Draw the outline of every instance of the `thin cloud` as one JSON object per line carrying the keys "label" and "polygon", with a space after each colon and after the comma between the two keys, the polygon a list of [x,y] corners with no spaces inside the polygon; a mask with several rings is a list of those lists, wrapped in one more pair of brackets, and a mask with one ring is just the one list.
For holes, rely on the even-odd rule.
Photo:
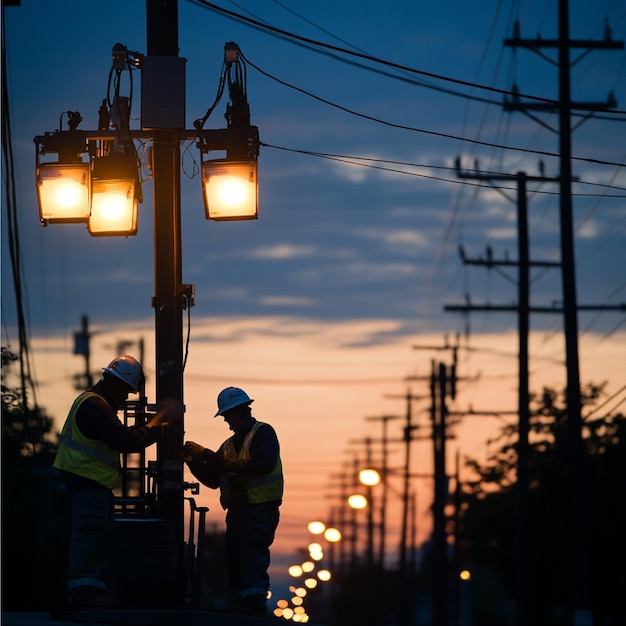
{"label": "thin cloud", "polygon": [[310,298],[286,296],[267,296],[259,299],[259,303],[263,305],[270,306],[302,307],[307,307],[314,304],[314,300]]}
{"label": "thin cloud", "polygon": [[264,259],[272,259],[281,260],[304,257],[309,257],[314,255],[316,251],[315,246],[300,246],[292,244],[280,244],[269,247],[262,247],[254,249],[250,252],[250,257]]}

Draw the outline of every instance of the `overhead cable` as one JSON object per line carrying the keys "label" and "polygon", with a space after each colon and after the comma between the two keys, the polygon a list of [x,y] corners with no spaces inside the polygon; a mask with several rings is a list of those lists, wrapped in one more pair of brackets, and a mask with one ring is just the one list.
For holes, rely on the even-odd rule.
{"label": "overhead cable", "polygon": [[[278,34],[284,37],[309,44],[316,47],[330,50],[369,61],[409,73],[416,74],[439,80],[513,97],[517,99],[523,98],[551,105],[558,109],[563,105],[557,100],[511,91],[474,83],[414,68],[393,62],[384,60],[364,53],[350,50],[301,36],[235,13],[205,0],[188,0],[188,1],[227,16],[234,20],[241,21],[256,28]],[[610,112],[617,115],[626,115],[626,110],[614,110]],[[587,110],[591,108],[582,104],[575,107],[580,110]]]}
{"label": "overhead cable", "polygon": [[[445,133],[435,131],[431,131],[388,121],[361,113],[355,111],[316,95],[308,91],[284,81],[264,71],[253,63],[240,52],[246,63],[263,75],[287,87],[304,94],[316,100],[355,116],[391,127],[445,138],[452,139],[489,147],[535,154],[559,158],[560,154],[552,152],[536,150],[492,143],[474,139],[460,137]],[[572,160],[582,161],[595,164],[616,166],[621,168],[625,166],[624,162],[621,163],[585,157],[580,157],[572,156]]]}

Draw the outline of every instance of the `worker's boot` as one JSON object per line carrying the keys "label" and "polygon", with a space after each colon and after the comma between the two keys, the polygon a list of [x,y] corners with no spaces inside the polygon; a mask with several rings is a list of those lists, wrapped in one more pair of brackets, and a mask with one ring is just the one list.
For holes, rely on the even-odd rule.
{"label": "worker's boot", "polygon": [[68,598],[68,608],[71,610],[81,610],[110,609],[119,608],[119,603],[116,597],[107,590],[101,588],[84,586],[72,589]]}

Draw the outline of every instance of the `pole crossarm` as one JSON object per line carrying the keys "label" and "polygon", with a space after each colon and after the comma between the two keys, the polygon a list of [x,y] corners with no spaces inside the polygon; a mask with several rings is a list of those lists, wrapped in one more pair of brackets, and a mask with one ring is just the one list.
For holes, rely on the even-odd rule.
{"label": "pole crossarm", "polygon": [[[515,267],[519,266],[519,261],[510,260],[510,259],[495,260],[491,258],[485,259],[481,257],[473,259],[465,257],[463,254],[461,258],[464,265],[470,265],[492,267],[500,266],[509,267]],[[557,261],[529,261],[528,265],[534,267],[560,267],[561,263]]]}
{"label": "pole crossarm", "polygon": [[[513,96],[512,100],[506,99],[503,103],[503,110],[509,112],[515,111],[536,110],[552,111],[560,108],[559,104],[542,103],[521,101],[518,96]],[[605,102],[570,102],[570,110],[597,111],[605,111],[617,107],[617,101],[611,92]]]}
{"label": "pole crossarm", "polygon": [[[506,46],[532,49],[547,48],[559,48],[561,41],[558,39],[530,38],[524,38],[517,36],[512,38],[505,38],[503,42]],[[593,40],[569,39],[567,44],[570,49],[595,49],[620,50],[624,49],[624,42],[615,40]]]}
{"label": "pole crossarm", "polygon": [[[476,311],[505,312],[503,311],[515,312],[519,310],[519,306],[515,305],[494,305],[488,304],[478,305],[464,304],[466,305],[456,304],[444,305],[444,310],[449,311],[465,312]],[[617,305],[577,305],[577,311],[626,311],[626,303],[622,303]],[[529,307],[529,312],[538,313],[563,313],[565,308],[559,307],[544,307],[539,306],[535,307]]]}
{"label": "pole crossarm", "polygon": [[[33,141],[42,148],[42,154],[49,152],[62,152],[69,145],[76,145],[80,151],[86,152],[88,143],[92,141],[113,141],[121,139],[128,139],[140,141],[151,140],[155,139],[155,132],[148,130],[109,131],[93,130],[68,130],[64,131],[52,131],[35,137]],[[258,127],[253,126],[242,128],[212,129],[185,129],[172,131],[179,143],[196,140],[205,151],[216,150],[227,150],[244,141],[251,145],[255,146],[258,154],[259,138]]]}

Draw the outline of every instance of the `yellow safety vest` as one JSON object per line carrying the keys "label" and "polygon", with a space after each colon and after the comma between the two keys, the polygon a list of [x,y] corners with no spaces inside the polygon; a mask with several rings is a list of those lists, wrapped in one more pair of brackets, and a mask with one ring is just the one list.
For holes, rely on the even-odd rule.
{"label": "yellow safety vest", "polygon": [[[282,500],[284,484],[280,455],[278,455],[276,463],[272,471],[268,474],[256,477],[247,477],[240,474],[220,474],[220,503],[225,510],[231,505],[235,493],[245,493],[248,503],[259,503]],[[225,459],[234,462],[247,462],[250,458],[250,444],[257,431],[264,423],[257,421],[245,438],[240,451],[236,451],[233,436],[223,444],[222,451]]]}
{"label": "yellow safety vest", "polygon": [[76,423],[76,417],[78,409],[84,401],[91,397],[98,397],[104,400],[100,395],[94,392],[84,392],[76,398],[71,408],[65,423],[60,437],[58,451],[54,463],[54,467],[93,480],[106,487],[112,489],[117,485],[120,469],[120,453],[109,446],[103,441],[87,438],[80,431]]}

